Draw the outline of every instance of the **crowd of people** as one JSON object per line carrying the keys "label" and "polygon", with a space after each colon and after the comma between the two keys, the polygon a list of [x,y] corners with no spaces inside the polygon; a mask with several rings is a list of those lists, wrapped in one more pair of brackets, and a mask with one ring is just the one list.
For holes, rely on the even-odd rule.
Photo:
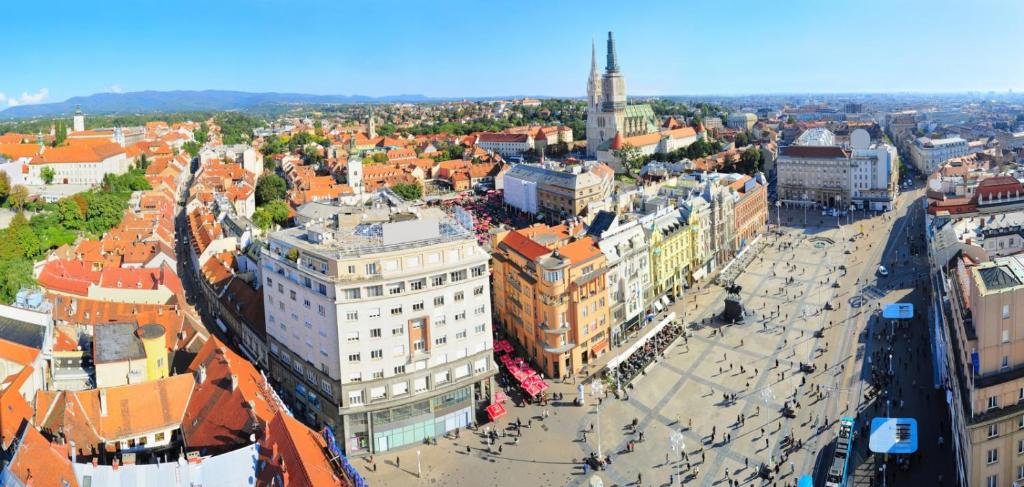
{"label": "crowd of people", "polygon": [[629,383],[644,371],[644,369],[659,357],[663,355],[667,347],[683,334],[685,328],[677,322],[673,322],[666,325],[621,363],[615,369],[619,382],[624,385]]}

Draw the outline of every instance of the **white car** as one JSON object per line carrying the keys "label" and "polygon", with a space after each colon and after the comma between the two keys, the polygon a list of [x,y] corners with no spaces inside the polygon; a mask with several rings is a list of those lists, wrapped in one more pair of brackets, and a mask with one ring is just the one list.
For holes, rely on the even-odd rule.
{"label": "white car", "polygon": [[889,274],[887,269],[883,265],[879,265],[877,270],[878,274],[884,277],[889,275],[887,274]]}

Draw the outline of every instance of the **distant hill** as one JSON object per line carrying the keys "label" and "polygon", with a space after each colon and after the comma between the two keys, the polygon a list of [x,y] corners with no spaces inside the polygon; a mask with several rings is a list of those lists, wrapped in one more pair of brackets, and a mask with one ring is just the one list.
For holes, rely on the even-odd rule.
{"label": "distant hill", "polygon": [[0,112],[0,120],[70,115],[78,104],[86,114],[110,114],[197,111],[247,110],[261,106],[297,103],[379,103],[436,101],[435,99],[420,95],[401,95],[378,97],[355,95],[318,95],[287,93],[258,93],[218,90],[206,90],[200,91],[181,90],[177,91],[146,91],[122,93],[100,93],[87,96],[69,98],[61,102],[14,106]]}

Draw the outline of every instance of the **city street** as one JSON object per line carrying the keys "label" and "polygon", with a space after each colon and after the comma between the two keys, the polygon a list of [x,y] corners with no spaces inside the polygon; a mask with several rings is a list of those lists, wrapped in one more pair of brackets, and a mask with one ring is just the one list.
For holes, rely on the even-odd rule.
{"label": "city street", "polygon": [[[462,431],[459,438],[438,439],[438,445],[420,447],[421,484],[437,482],[548,485],[587,485],[595,474],[607,485],[663,485],[682,476],[687,485],[762,485],[755,475],[757,466],[768,465],[777,482],[794,484],[796,477],[815,471],[819,480],[829,465],[839,417],[858,415],[852,485],[875,485],[876,459],[867,456],[867,425],[872,417],[885,415],[884,398],[860,404],[870,388],[871,356],[893,352],[897,375],[888,385],[892,416],[917,417],[921,430],[921,458],[929,459],[927,468],[920,461],[888,480],[893,484],[921,483],[952,477],[951,452],[937,450],[942,416],[926,413],[942,406],[932,386],[927,329],[921,321],[889,338],[878,313],[885,303],[911,301],[924,314],[924,290],[914,290],[916,281],[926,281],[927,267],[922,257],[909,255],[907,230],[921,232],[921,207],[909,205],[922,195],[918,190],[903,195],[898,210],[879,216],[846,218],[824,217],[814,209],[807,210],[807,228],[803,209],[782,210],[783,235],[771,234],[765,248],[736,279],[745,307],[752,315],[745,324],[727,325],[712,319],[723,309],[724,288],[711,284],[695,289],[671,307],[688,325],[688,336],[678,340],[628,388],[628,400],[609,396],[600,403],[600,425],[588,387],[586,407],[574,407],[575,384],[554,384],[551,391],[565,394],[566,400],[549,404],[547,420],[542,406],[509,407],[509,414],[490,427],[513,434],[509,423],[522,420],[522,438],[500,437],[490,449],[480,432]],[[408,450],[376,458],[377,473],[367,473],[370,481],[416,483],[416,450]],[[580,460],[598,451],[613,460],[605,470],[585,474]],[[672,450],[672,432],[681,432],[684,453]],[[877,275],[879,262],[890,268],[888,277]],[[786,419],[781,412],[788,403],[796,415]],[[814,372],[800,372],[800,363],[814,364]],[[401,470],[394,464],[402,456]]]}

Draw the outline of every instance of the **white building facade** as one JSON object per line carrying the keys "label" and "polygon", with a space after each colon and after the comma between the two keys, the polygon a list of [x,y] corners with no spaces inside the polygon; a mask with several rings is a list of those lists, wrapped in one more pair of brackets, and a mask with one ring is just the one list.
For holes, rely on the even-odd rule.
{"label": "white building facade", "polygon": [[941,139],[932,139],[925,137],[919,137],[911,147],[911,155],[914,166],[923,173],[930,174],[951,158],[966,156],[969,152],[968,142],[960,137],[953,137]]}
{"label": "white building facade", "polygon": [[488,256],[469,231],[439,213],[423,218],[409,212],[373,209],[364,213],[342,214],[330,223],[312,223],[271,234],[261,257],[271,372],[296,415],[312,425],[331,425],[340,436],[347,455],[379,453],[414,444],[472,423],[480,406],[489,403],[493,373],[490,294]]}

